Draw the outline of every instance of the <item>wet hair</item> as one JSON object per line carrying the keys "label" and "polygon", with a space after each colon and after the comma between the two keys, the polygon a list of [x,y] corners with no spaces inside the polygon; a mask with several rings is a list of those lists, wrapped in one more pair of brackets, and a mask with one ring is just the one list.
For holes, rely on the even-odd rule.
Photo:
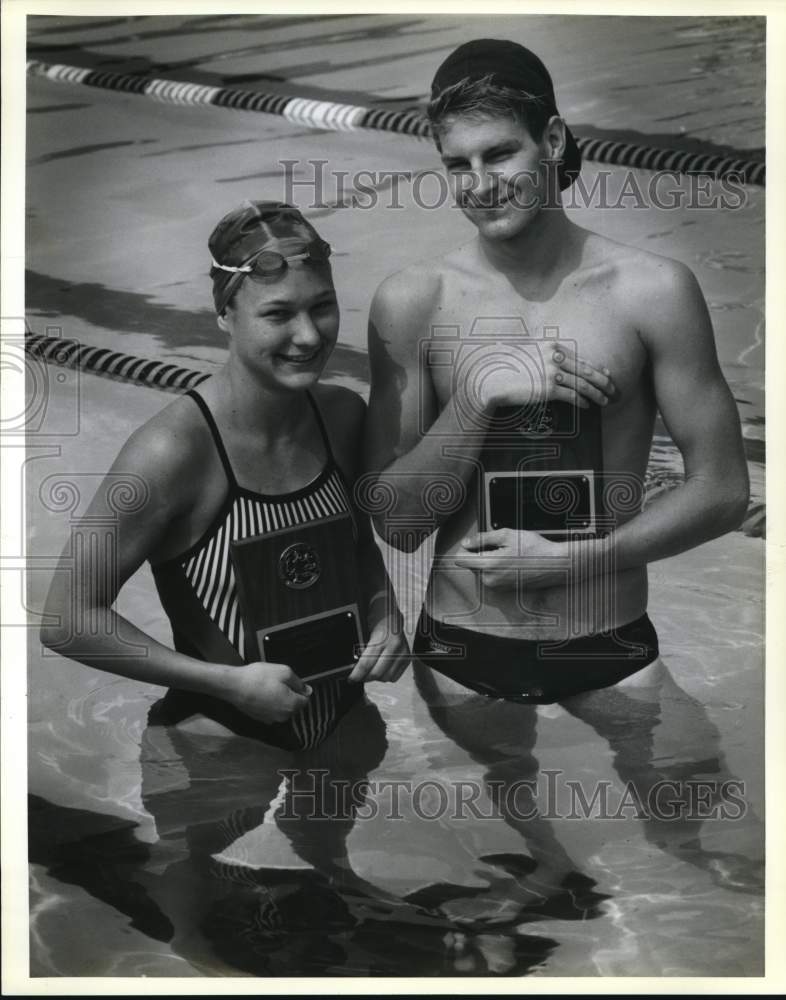
{"label": "wet hair", "polygon": [[511,118],[525,126],[534,141],[539,142],[552,115],[556,113],[552,105],[541,97],[503,84],[495,83],[491,73],[476,79],[465,78],[437,93],[427,106],[427,115],[431,124],[437,148],[441,151],[441,137],[450,125],[461,117],[477,120],[492,118]]}

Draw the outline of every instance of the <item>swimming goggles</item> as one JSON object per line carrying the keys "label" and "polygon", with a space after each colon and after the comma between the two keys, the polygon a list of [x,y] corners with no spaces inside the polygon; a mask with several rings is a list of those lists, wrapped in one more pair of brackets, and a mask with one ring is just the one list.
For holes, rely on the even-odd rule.
{"label": "swimming goggles", "polygon": [[280,275],[288,268],[290,261],[300,260],[321,263],[326,263],[332,253],[330,244],[323,240],[312,240],[303,251],[295,254],[285,255],[273,250],[261,250],[240,266],[232,266],[220,264],[211,257],[212,263],[214,267],[223,271],[238,274],[255,274],[265,277]]}

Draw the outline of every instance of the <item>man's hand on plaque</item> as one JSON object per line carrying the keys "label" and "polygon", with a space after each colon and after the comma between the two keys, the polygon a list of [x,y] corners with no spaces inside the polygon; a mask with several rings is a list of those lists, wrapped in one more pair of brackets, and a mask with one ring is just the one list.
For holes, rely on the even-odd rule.
{"label": "man's hand on plaque", "polygon": [[364,647],[360,657],[349,676],[348,680],[352,682],[366,682],[375,681],[396,682],[409,666],[411,654],[404,635],[400,614],[383,616],[372,629],[368,641]]}
{"label": "man's hand on plaque", "polygon": [[472,570],[477,574],[482,585],[493,590],[534,589],[565,585],[570,569],[570,557],[567,545],[545,539],[535,532],[504,528],[492,531],[479,532],[463,540],[462,545],[465,552],[455,557],[455,565]]}
{"label": "man's hand on plaque", "polygon": [[311,687],[299,678],[290,667],[283,664],[267,662],[257,662],[239,667],[233,667],[229,675],[229,689],[224,695],[225,699],[245,714],[266,724],[284,722],[307,704],[312,691]]}
{"label": "man's hand on plaque", "polygon": [[521,345],[517,347],[518,353],[500,351],[495,364],[485,359],[486,370],[480,386],[480,402],[484,408],[495,408],[501,406],[524,406],[543,403],[549,400],[560,400],[586,409],[592,402],[602,406],[616,396],[616,389],[608,368],[599,368],[587,361],[577,357],[569,346],[553,341],[533,341],[526,344],[527,353],[525,357]]}

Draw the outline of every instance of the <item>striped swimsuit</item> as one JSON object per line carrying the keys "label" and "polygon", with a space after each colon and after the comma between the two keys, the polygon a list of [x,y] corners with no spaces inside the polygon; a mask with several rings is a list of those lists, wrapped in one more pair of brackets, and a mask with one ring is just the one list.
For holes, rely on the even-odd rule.
{"label": "striped swimsuit", "polygon": [[[302,489],[286,494],[266,495],[239,486],[214,419],[202,397],[193,390],[186,393],[198,405],[210,430],[228,482],[227,496],[203,536],[184,553],[151,567],[163,609],[171,622],[175,650],[208,662],[239,664],[253,662],[259,658],[244,634],[229,547],[229,542],[353,511],[346,482],[334,458],[327,433],[314,398],[308,394],[324,445],[326,462],[318,477]],[[174,724],[197,713],[208,716],[237,733],[290,749],[307,749],[320,743],[335,727],[342,715],[363,695],[361,684],[348,684],[345,677],[329,677],[312,683],[313,692],[307,706],[284,723],[267,724],[251,719],[226,702],[204,695],[173,689],[150,709],[149,724]]]}

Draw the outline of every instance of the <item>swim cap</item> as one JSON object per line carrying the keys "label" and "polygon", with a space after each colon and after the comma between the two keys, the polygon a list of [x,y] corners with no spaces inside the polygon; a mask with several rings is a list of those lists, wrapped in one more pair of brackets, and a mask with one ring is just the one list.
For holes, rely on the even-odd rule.
{"label": "swim cap", "polygon": [[[538,56],[520,44],[508,40],[486,39],[477,39],[461,45],[446,58],[437,70],[431,85],[431,100],[436,99],[441,92],[465,79],[475,80],[491,75],[496,83],[527,93],[542,101],[549,115],[558,115],[552,79],[547,69]],[[566,146],[559,169],[560,187],[564,189],[573,183],[581,168],[581,153],[571,132],[566,125]]]}
{"label": "swim cap", "polygon": [[[221,265],[237,267],[242,266],[272,241],[287,237],[300,237],[305,245],[311,241],[319,238],[317,232],[295,206],[273,201],[246,201],[223,217],[215,227],[208,240],[208,246],[214,262]],[[217,312],[220,316],[246,275],[242,273],[232,273],[213,266],[210,272],[213,283],[213,298]]]}

